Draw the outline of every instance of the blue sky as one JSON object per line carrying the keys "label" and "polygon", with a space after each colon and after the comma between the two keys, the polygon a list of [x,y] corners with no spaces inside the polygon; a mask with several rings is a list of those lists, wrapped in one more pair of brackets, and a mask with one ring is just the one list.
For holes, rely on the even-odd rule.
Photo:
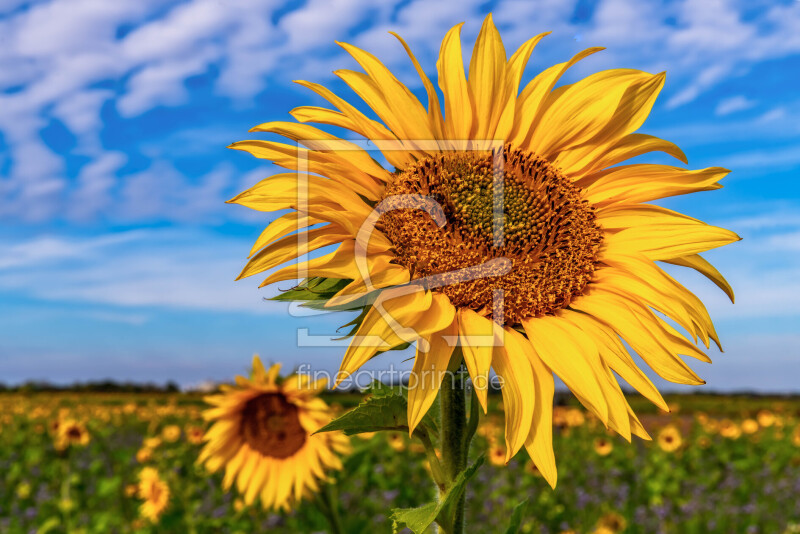
{"label": "blue sky", "polygon": [[[45,379],[59,382],[104,378],[198,383],[206,379],[223,379],[243,370],[255,351],[268,360],[336,369],[342,347],[297,347],[297,328],[308,328],[313,335],[331,334],[344,317],[292,317],[285,306],[262,301],[277,289],[257,290],[258,280],[233,281],[268,217],[223,202],[274,170],[246,154],[225,149],[228,143],[254,136],[246,131],[260,122],[289,119],[287,112],[298,105],[323,105],[317,97],[292,83],[295,78],[318,82],[356,100],[331,71],[357,66],[333,40],[347,41],[371,50],[419,94],[421,88],[401,46],[386,32],[393,30],[405,37],[432,78],[441,37],[452,25],[464,21],[464,51],[467,58],[484,15],[491,10],[509,51],[539,32],[553,31],[534,52],[525,78],[589,46],[608,47],[575,67],[565,82],[604,68],[625,67],[667,73],[666,87],[641,131],[667,138],[685,149],[691,167],[722,166],[732,169],[723,190],[672,199],[663,204],[738,232],[745,240],[707,255],[735,286],[736,306],[701,276],[679,272],[680,279],[705,300],[722,337],[725,354],[710,351],[715,364],[694,366],[714,390],[800,391],[800,188],[797,184],[800,160],[800,2],[711,0],[652,2],[620,0],[457,2],[346,0],[275,1],[217,0],[110,2],[99,0],[0,1],[0,277],[0,382]],[[400,364],[409,354],[386,354],[378,365]]]}

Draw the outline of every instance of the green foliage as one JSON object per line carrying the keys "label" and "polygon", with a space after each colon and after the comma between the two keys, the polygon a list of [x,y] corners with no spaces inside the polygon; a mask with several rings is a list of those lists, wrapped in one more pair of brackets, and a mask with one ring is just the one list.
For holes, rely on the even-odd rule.
{"label": "green foliage", "polygon": [[[407,417],[408,403],[405,391],[401,388],[384,385],[376,380],[369,389],[370,396],[352,410],[343,414],[317,431],[322,432],[341,431],[348,435],[353,435],[362,433],[384,431],[408,431],[409,427]],[[429,411],[419,425],[420,431],[424,431],[433,437],[439,433],[436,424]]]}
{"label": "green foliage", "polygon": [[[523,450],[507,466],[483,465],[469,482],[466,516],[467,533],[503,533],[513,526],[518,534],[557,533],[567,529],[582,533],[593,532],[604,515],[613,511],[628,520],[624,534],[678,533],[683,534],[776,533],[800,532],[796,485],[800,477],[800,448],[792,440],[800,421],[800,399],[693,396],[667,396],[667,402],[681,404],[674,414],[646,413],[641,398],[631,398],[649,432],[657,439],[659,428],[669,423],[680,427],[684,445],[673,453],[660,450],[657,443],[635,439],[632,444],[608,435],[602,424],[589,418],[582,426],[554,429],[554,443],[560,479],[554,491],[533,471]],[[159,436],[166,425],[202,425],[200,396],[186,394],[2,393],[0,403],[0,534],[95,534],[235,534],[239,533],[304,534],[330,531],[314,500],[303,500],[293,512],[271,512],[256,504],[240,507],[237,491],[222,491],[222,473],[210,474],[195,464],[201,445],[189,443],[184,437],[173,443],[164,441],[146,462],[135,460],[144,438]],[[344,531],[348,534],[381,534],[392,531],[391,509],[409,510],[437,499],[420,442],[404,429],[351,437],[353,453],[343,460],[345,468],[336,474]],[[140,500],[127,492],[144,466],[154,466],[168,483],[173,496],[158,525],[139,521]],[[766,407],[773,411],[780,421],[734,440],[704,429],[695,415],[698,407],[716,422],[727,417],[737,424]],[[86,423],[92,439],[87,446],[64,453],[55,450],[48,426],[62,408]],[[502,444],[503,418],[498,396],[490,396],[490,406],[473,443],[474,455],[489,450],[490,442]],[[357,407],[361,394],[326,393],[326,401],[346,407]],[[402,388],[376,385],[368,391],[372,398],[396,397]],[[613,441],[613,450],[606,456],[597,455],[592,442],[599,437]],[[70,502],[62,500],[65,488]]]}
{"label": "green foliage", "polygon": [[459,499],[464,491],[467,483],[474,475],[477,470],[484,462],[484,457],[480,456],[476,461],[457,476],[448,490],[435,502],[428,503],[420,507],[403,509],[392,509],[391,517],[393,524],[393,532],[398,533],[404,528],[408,528],[415,534],[423,534],[428,527],[435,521],[440,518],[440,514]]}
{"label": "green foliage", "polygon": [[528,503],[528,499],[525,499],[514,507],[509,524],[508,528],[506,529],[505,534],[516,534],[519,532],[523,517],[523,513]]}
{"label": "green foliage", "polygon": [[[337,293],[353,281],[353,280],[315,277],[305,279],[295,287],[271,298],[270,300],[281,301],[298,301],[303,302],[302,306],[314,309],[324,309],[326,302],[332,298]],[[344,307],[339,309],[353,309]]]}

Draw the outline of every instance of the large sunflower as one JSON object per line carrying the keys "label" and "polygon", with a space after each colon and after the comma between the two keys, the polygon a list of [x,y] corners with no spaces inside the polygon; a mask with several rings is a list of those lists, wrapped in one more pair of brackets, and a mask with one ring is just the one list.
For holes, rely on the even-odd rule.
{"label": "large sunflower", "polygon": [[331,420],[332,414],[326,403],[317,397],[318,391],[326,386],[325,378],[312,383],[303,375],[293,375],[278,383],[280,365],[276,364],[266,371],[257,355],[253,361],[253,375],[250,379],[240,376],[236,378],[236,386],[222,386],[222,393],[206,397],[206,401],[214,406],[203,414],[205,419],[214,422],[205,435],[206,443],[198,459],[211,473],[225,467],[223,486],[227,491],[236,480],[236,486],[248,506],[259,496],[265,508],[288,509],[302,498],[319,491],[318,480],[325,479],[327,470],[343,468],[338,455],[349,451],[349,440],[339,432],[312,434]]}
{"label": "large sunflower", "polygon": [[[519,92],[523,68],[544,33],[527,41],[508,59],[490,15],[483,23],[465,76],[458,25],[444,37],[437,66],[444,111],[437,91],[402,38],[397,37],[420,76],[428,98],[427,108],[374,56],[351,45],[341,44],[366,71],[334,71],[383,121],[372,120],[348,102],[318,84],[299,81],[337,108],[299,107],[290,112],[301,123],[314,122],[350,130],[369,144],[349,142],[307,124],[269,121],[252,130],[280,134],[296,144],[257,140],[237,142],[231,146],[296,172],[271,176],[230,201],[261,211],[291,210],[271,223],[257,241],[240,278],[264,272],[323,247],[338,245],[333,252],[273,271],[261,285],[304,278],[339,290],[327,305],[364,307],[360,324],[340,368],[350,374],[378,352],[411,341],[418,341],[409,395],[409,421],[412,431],[432,404],[457,344],[486,410],[486,382],[491,367],[503,381],[508,461],[523,445],[551,486],[557,481],[551,431],[554,374],[559,376],[584,406],[621,435],[649,437],[624,398],[614,372],[664,410],[668,406],[625,348],[623,340],[660,376],[677,383],[703,384],[680,356],[711,360],[689,340],[720,343],[702,301],[662,270],[659,262],[694,268],[733,297],[732,290],[720,273],[698,254],[740,239],[734,233],[646,202],[670,196],[716,189],[728,171],[719,167],[695,170],[656,164],[616,164],[651,151],[662,151],[686,163],[684,153],[671,142],[634,132],[644,123],[666,76],[627,69],[605,70],[568,85],[555,86],[568,67],[602,48],[591,48],[540,73]],[[395,170],[384,169],[363,147],[375,147]],[[686,331],[679,333],[660,313]]]}

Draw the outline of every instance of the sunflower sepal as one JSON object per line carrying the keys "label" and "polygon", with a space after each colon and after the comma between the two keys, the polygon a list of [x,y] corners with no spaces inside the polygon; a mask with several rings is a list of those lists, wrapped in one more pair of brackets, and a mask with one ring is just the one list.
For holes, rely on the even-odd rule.
{"label": "sunflower sepal", "polygon": [[[310,277],[302,280],[299,284],[292,288],[268,299],[269,300],[287,302],[302,302],[301,306],[313,309],[319,309],[332,310],[332,307],[326,307],[326,303],[342,289],[351,283],[353,280],[344,279],[317,277]],[[343,307],[342,310],[352,310],[352,307]]]}
{"label": "sunflower sepal", "polygon": [[472,478],[486,458],[482,454],[475,462],[459,473],[450,486],[440,497],[437,501],[428,503],[422,506],[414,508],[397,508],[392,510],[390,517],[393,524],[393,533],[396,534],[407,528],[415,534],[423,534],[434,521],[450,531],[449,519],[451,515],[448,509],[457,503],[465,490],[467,482]]}

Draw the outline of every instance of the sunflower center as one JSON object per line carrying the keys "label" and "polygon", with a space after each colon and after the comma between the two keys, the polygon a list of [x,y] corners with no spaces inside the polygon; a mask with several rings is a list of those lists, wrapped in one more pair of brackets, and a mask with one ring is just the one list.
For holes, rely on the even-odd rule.
{"label": "sunflower center", "polygon": [[[502,160],[487,152],[452,152],[429,157],[398,173],[387,187],[384,199],[396,197],[393,208],[382,213],[378,226],[394,244],[397,263],[409,269],[413,279],[421,279],[432,289],[446,294],[455,306],[470,309],[504,324],[517,324],[523,319],[545,315],[567,306],[574,297],[581,294],[596,268],[598,251],[602,237],[594,212],[571,180],[546,160],[506,144]],[[433,209],[421,201],[422,196],[439,204]]]}
{"label": "sunflower center", "polygon": [[265,393],[248,400],[243,409],[240,430],[243,439],[255,450],[266,456],[282,459],[292,456],[304,445],[306,438],[306,433],[300,422],[298,409],[295,405],[288,402],[284,395],[277,393]]}

